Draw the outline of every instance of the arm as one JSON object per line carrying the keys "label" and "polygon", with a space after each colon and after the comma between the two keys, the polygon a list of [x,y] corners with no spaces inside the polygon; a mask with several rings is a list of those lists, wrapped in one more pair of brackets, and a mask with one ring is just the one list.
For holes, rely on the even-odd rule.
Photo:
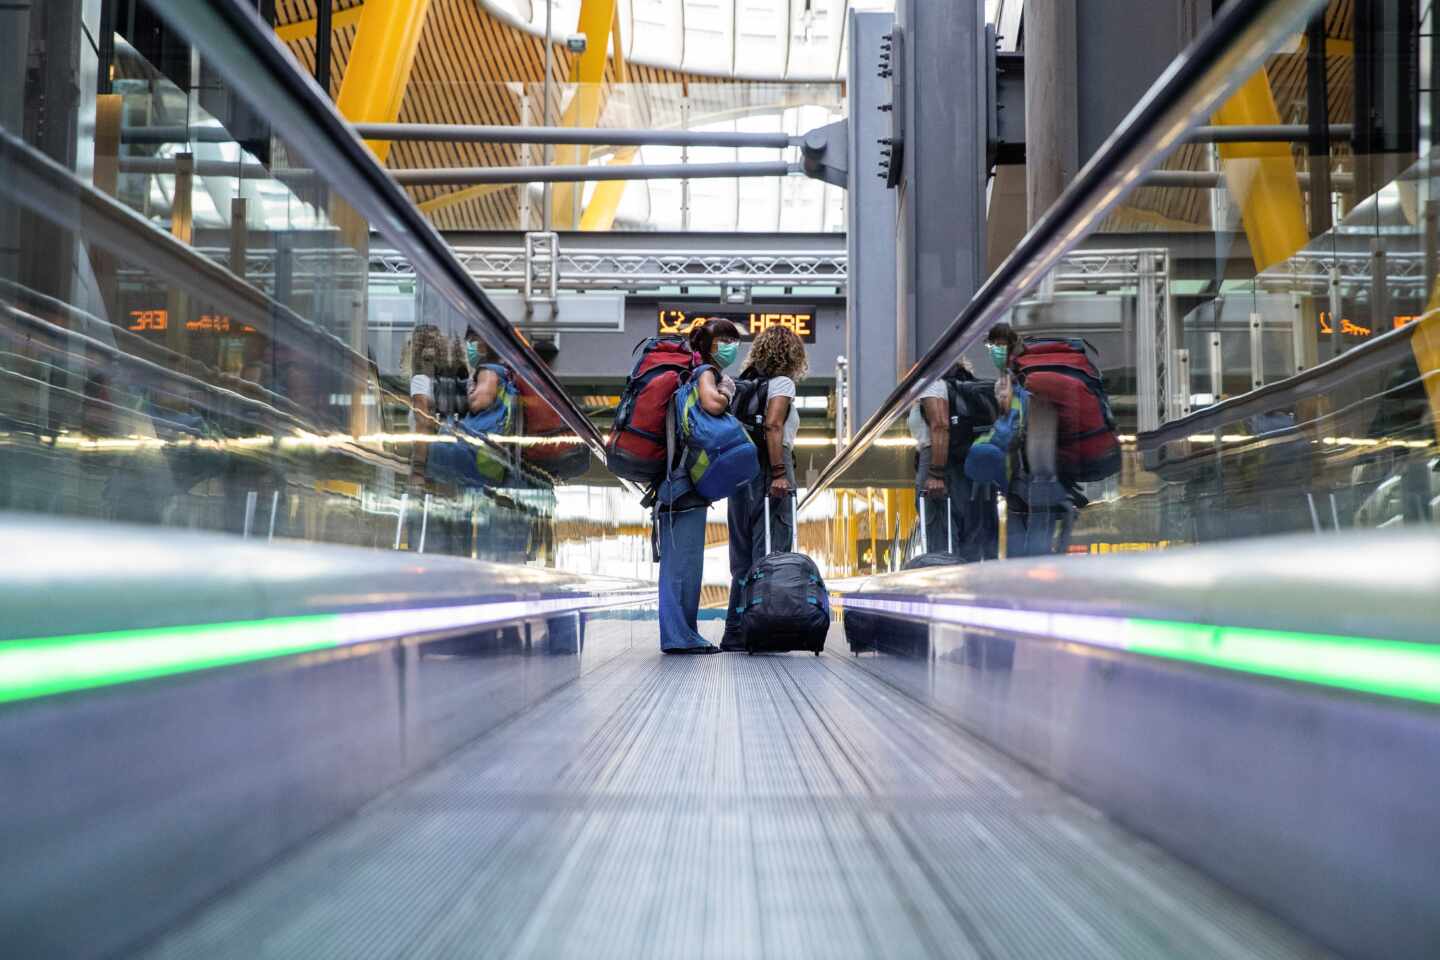
{"label": "arm", "polygon": [[[434,434],[436,425],[432,410],[432,397],[427,393],[414,393],[410,398],[414,414],[414,429],[417,434]],[[418,486],[423,482],[428,456],[428,444],[423,442],[412,444],[410,483],[414,486]]]}
{"label": "arm", "polygon": [[493,405],[498,395],[500,384],[500,377],[494,371],[481,369],[475,376],[468,394],[468,408],[470,413],[477,413],[487,409]]}
{"label": "arm", "polygon": [[791,401],[789,397],[777,396],[769,399],[764,416],[763,426],[771,472],[770,496],[776,498],[787,497],[793,490],[793,485],[786,476],[783,446],[783,436],[785,423],[791,409]]}
{"label": "arm", "polygon": [[703,409],[712,415],[717,416],[723,415],[728,409],[728,401],[725,395],[720,391],[715,374],[709,370],[704,370],[701,375],[698,384],[699,402]]}
{"label": "arm", "polygon": [[922,412],[930,432],[930,448],[931,462],[928,474],[924,481],[924,494],[928,497],[938,499],[946,496],[946,488],[944,476],[948,460],[949,436],[949,401],[926,396],[922,401]]}

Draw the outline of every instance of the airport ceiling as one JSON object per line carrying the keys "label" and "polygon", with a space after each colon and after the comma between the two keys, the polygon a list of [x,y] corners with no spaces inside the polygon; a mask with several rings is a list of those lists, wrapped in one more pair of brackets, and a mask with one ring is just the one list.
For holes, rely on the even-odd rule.
{"label": "airport ceiling", "polygon": [[[620,25],[627,58],[624,90],[618,90],[615,63],[608,60],[603,81],[608,105],[599,126],[673,126],[680,100],[699,97],[707,116],[742,115],[761,99],[769,109],[817,102],[815,81],[822,81],[832,98],[844,79],[838,66],[820,68],[819,63],[843,63],[843,36],[832,35],[846,8],[893,7],[893,0],[756,0],[742,5],[748,17],[751,6],[783,25],[782,7],[789,9],[791,48],[808,34],[809,59],[792,60],[793,49],[771,53],[771,61],[796,66],[776,68],[768,77],[732,51],[756,43],[738,24],[737,0],[680,0],[666,4],[637,0],[620,0]],[[540,124],[544,69],[543,4],[534,0],[433,0],[399,118],[402,123]],[[433,185],[409,190],[441,230],[518,230],[521,225],[521,187],[469,189]],[[1150,188],[1137,191],[1112,217],[1113,230],[1209,229],[1211,196],[1205,189]],[[394,144],[388,164],[395,168],[539,164],[539,147],[405,142]],[[1352,121],[1353,58],[1345,54],[1353,38],[1354,0],[1332,0],[1326,15],[1327,34],[1334,45],[1329,70],[1331,123]],[[1272,58],[1268,71],[1281,122],[1302,122],[1306,110],[1305,47],[1301,44]],[[561,116],[578,57],[563,42],[578,14],[580,0],[555,0],[551,67],[552,117]],[[316,0],[276,0],[280,33],[305,70],[314,71],[314,33],[296,27],[315,18]],[[331,93],[337,95],[356,33],[354,11],[364,0],[335,0],[336,21],[332,49]],[[1183,146],[1164,166],[1174,170],[1207,170],[1208,145]],[[710,45],[733,53],[725,63],[695,54],[706,31],[720,31]],[[1348,160],[1348,145],[1336,145],[1337,166]],[[997,4],[991,2],[986,11],[993,18]],[[815,54],[822,47],[837,56]]]}

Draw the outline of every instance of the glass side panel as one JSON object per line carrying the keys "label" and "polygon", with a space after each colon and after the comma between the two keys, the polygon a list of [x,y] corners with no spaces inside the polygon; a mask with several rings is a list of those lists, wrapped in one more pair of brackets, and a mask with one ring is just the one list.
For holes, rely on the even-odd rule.
{"label": "glass side panel", "polygon": [[[374,250],[407,252],[412,237],[379,234],[295,145],[292,132],[271,128],[263,105],[245,102],[178,33],[141,3],[102,45],[96,4],[49,4],[49,17],[0,11],[0,35],[23,50],[44,32],[45,64],[29,70],[25,56],[0,57],[0,194],[0,509],[231,532],[249,537],[293,538],[650,576],[650,553],[638,509],[536,389],[496,362],[479,316],[438,295],[426,275],[372,272]],[[556,353],[537,342],[542,359]]]}
{"label": "glass side panel", "polygon": [[[995,555],[1148,549],[1234,537],[1437,522],[1440,503],[1440,336],[1436,186],[1433,12],[1428,5],[1330,3],[1308,34],[1294,37],[1115,207],[1100,229],[1085,237],[1054,271],[1022,296],[1004,318],[1024,344],[1070,338],[1091,357],[1113,416],[1120,459],[1087,482],[1074,434],[1093,425],[1064,403],[1080,400],[1037,379],[1030,393],[1059,411],[1053,426],[1022,417],[1018,437],[1000,461],[999,487],[979,488],[962,476],[945,486],[996,504],[1000,533],[985,536]],[[900,566],[976,519],[957,507],[947,530],[943,501],[929,502],[929,536],[921,532],[915,490],[925,481],[917,440],[919,415],[911,411],[884,439],[892,451],[870,450],[812,509],[830,525],[835,568],[864,573]],[[1014,218],[1012,168],[1000,167],[991,189],[991,230]],[[982,340],[967,352],[967,364],[980,379],[1007,379],[991,363]],[[1041,538],[1015,538],[1017,520],[1040,519]],[[1311,123],[1312,105],[1323,105],[1323,122]]]}

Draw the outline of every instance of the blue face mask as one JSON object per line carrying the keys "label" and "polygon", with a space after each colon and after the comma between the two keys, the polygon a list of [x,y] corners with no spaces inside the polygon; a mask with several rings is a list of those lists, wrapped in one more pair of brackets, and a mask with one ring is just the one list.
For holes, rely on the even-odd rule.
{"label": "blue face mask", "polygon": [[1003,372],[1006,368],[1008,356],[1008,349],[1005,345],[992,344],[988,347],[992,362],[998,371]]}
{"label": "blue face mask", "polygon": [[474,341],[466,341],[465,346],[467,359],[471,368],[479,367],[480,354],[478,344]]}
{"label": "blue face mask", "polygon": [[738,352],[738,344],[733,342],[724,342],[716,345],[714,352],[715,359],[722,369],[727,368],[733,364],[737,358]]}

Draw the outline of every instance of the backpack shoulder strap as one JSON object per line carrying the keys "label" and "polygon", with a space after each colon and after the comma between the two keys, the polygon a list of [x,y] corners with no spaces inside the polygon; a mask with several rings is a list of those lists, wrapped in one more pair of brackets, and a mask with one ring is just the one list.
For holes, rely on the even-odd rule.
{"label": "backpack shoulder strap", "polygon": [[478,369],[487,370],[496,374],[508,390],[514,391],[516,382],[513,374],[508,367],[501,364],[487,363],[480,365]]}

